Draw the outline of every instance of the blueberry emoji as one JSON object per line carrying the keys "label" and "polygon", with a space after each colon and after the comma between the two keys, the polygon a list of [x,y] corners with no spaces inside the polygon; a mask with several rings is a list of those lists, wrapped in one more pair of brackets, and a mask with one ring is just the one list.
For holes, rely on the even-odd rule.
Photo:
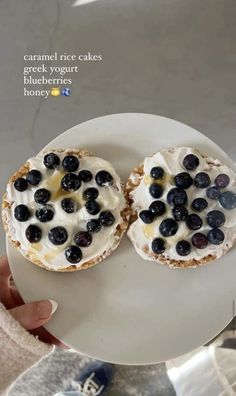
{"label": "blueberry emoji", "polygon": [[61,91],[61,95],[66,97],[70,96],[71,92],[70,88],[66,87],[67,88],[63,88]]}

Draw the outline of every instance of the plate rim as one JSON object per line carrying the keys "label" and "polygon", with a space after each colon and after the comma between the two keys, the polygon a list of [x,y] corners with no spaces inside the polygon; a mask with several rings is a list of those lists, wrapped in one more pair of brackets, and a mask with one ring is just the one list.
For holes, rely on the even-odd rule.
{"label": "plate rim", "polygon": [[[87,120],[68,129],[60,134],[40,150],[40,152],[53,147],[54,142],[59,138],[64,138],[68,133],[68,135],[79,126],[90,123],[91,122],[95,122],[100,119],[105,119],[105,118],[130,116],[134,117],[139,116],[150,116],[167,120],[171,121],[171,122],[180,124],[180,126],[188,127],[200,136],[203,136],[211,144],[213,143],[222,154],[232,164],[232,167],[235,171],[236,167],[228,154],[223,151],[217,144],[206,136],[201,132],[189,125],[177,120],[167,117],[149,113],[144,113],[130,112],[128,113],[124,112],[122,113],[116,113],[102,116]],[[149,362],[133,362],[135,361],[127,362],[120,362],[109,360],[104,360],[112,363],[124,365],[146,365],[155,364],[160,362],[160,360],[153,361]],[[82,354],[85,354],[90,357],[97,359],[102,360],[100,356],[96,356],[96,354],[91,355],[86,352],[82,352]],[[9,249],[14,248],[10,243],[7,237],[7,254],[9,254]],[[209,339],[204,342],[208,342],[217,336],[223,329],[221,329]],[[224,328],[231,322],[232,318],[227,321]],[[10,262],[11,269],[14,276],[14,267],[13,269]]]}

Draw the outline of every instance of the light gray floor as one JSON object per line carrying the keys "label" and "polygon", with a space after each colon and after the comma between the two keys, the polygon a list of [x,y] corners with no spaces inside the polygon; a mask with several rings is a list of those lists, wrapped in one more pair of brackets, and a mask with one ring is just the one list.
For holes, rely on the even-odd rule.
{"label": "light gray floor", "polygon": [[[221,146],[232,158],[236,160],[235,130],[236,120],[236,54],[235,50],[236,34],[236,0],[101,0],[87,5],[72,7],[73,0],[0,0],[0,132],[1,136],[0,155],[0,183],[3,191],[10,175],[25,159],[38,151],[53,138],[70,127],[85,120],[106,114],[122,112],[141,112],[154,113],[177,119],[199,129]],[[22,56],[26,53],[54,52],[54,50],[75,53],[97,52],[102,53],[104,62],[82,65],[80,72],[73,77],[72,94],[70,98],[63,97],[44,99],[23,97],[22,69],[24,64]],[[172,395],[162,375],[163,366],[157,365],[150,368],[119,368],[116,383],[110,395],[134,395],[143,396]],[[42,374],[27,374],[28,382],[20,382],[11,396],[26,395],[41,396],[50,394],[45,390],[46,383],[51,384],[49,364],[44,363]],[[66,357],[57,352],[54,357],[55,365],[50,365],[68,377]],[[81,364],[79,357],[71,356],[73,371]],[[5,250],[4,235],[1,231],[1,253]],[[58,374],[58,385],[62,376]]]}
{"label": "light gray floor", "polygon": [[[83,367],[89,364],[91,360],[87,358],[83,358],[76,353],[57,351],[53,355],[33,369],[17,382],[9,396],[50,396],[59,391],[65,388],[73,377],[78,375]],[[116,366],[115,376],[111,386],[105,396],[174,396],[175,393],[169,380],[166,374],[165,365],[152,365],[147,368],[143,367],[136,367]]]}

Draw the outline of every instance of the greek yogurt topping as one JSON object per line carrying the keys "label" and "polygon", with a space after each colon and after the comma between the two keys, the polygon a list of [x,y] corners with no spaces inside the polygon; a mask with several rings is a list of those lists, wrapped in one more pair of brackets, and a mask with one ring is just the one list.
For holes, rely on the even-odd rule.
{"label": "greek yogurt topping", "polygon": [[11,238],[15,241],[19,241],[21,253],[26,256],[30,255],[34,261],[38,260],[47,268],[56,270],[68,267],[72,264],[78,267],[110,250],[120,237],[115,235],[118,224],[122,223],[121,212],[126,205],[121,186],[120,179],[110,163],[98,157],[88,156],[79,157],[68,149],[68,152],[40,153],[35,157],[28,160],[29,168],[28,174],[7,185],[6,199],[11,207],[5,207],[3,211]]}
{"label": "greek yogurt topping", "polygon": [[[150,157],[145,158],[143,166],[144,173],[139,184],[130,194],[132,201],[132,210],[137,212],[138,217],[129,228],[128,235],[140,255],[145,259],[154,260],[161,254],[165,259],[182,260],[199,260],[208,255],[219,257],[232,246],[236,238],[236,175],[230,168],[211,158],[204,158],[195,148],[181,147],[168,150],[163,150]],[[137,183],[137,176],[133,174],[130,179]]]}

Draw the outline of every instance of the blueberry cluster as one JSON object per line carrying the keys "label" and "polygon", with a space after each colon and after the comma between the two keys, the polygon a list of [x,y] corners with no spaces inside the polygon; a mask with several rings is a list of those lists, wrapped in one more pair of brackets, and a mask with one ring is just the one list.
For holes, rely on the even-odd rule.
{"label": "blueberry cluster", "polygon": [[[81,248],[89,246],[92,242],[93,238],[92,233],[100,231],[102,227],[108,227],[113,225],[115,221],[114,215],[109,211],[101,211],[101,207],[96,200],[99,195],[98,189],[94,187],[90,187],[84,190],[83,195],[87,212],[93,216],[99,214],[98,219],[89,219],[86,225],[88,230],[77,232],[74,237],[74,245],[68,247],[65,251],[66,258],[70,263],[75,264],[81,260],[82,254]],[[90,182],[93,178],[93,174],[88,170],[79,170],[80,161],[75,155],[66,155],[63,159],[61,164],[66,173],[61,180],[60,185],[61,190],[65,192],[75,192],[81,187],[82,183]],[[42,205],[35,211],[35,215],[39,222],[49,222],[53,219],[55,212],[53,206],[49,203],[51,196],[50,191],[44,188],[38,188],[34,194],[34,201],[38,204]],[[42,180],[42,175],[40,171],[33,169],[28,172],[25,178],[21,177],[14,181],[14,188],[21,193],[31,186],[38,186]],[[55,245],[62,245],[68,240],[68,233],[64,226],[57,226],[49,230],[48,237],[51,243]],[[27,228],[25,233],[26,237],[30,243],[35,243],[40,241],[42,237],[42,229],[37,225],[30,224]],[[21,222],[27,221],[32,216],[32,212],[26,205],[20,204],[14,208],[14,215],[16,219]],[[105,170],[101,170],[96,173],[95,178],[96,184],[101,187],[113,185],[113,178],[111,174]],[[58,155],[54,153],[49,153],[44,156],[43,162],[45,167],[52,170],[60,167],[60,159]],[[69,214],[75,213],[79,209],[78,204],[72,197],[61,199],[61,206],[64,211]]]}
{"label": "blueberry cluster", "polygon": [[[175,247],[177,253],[181,256],[186,256],[191,253],[192,245],[199,249],[204,249],[209,243],[218,245],[223,242],[225,237],[223,232],[220,228],[226,221],[224,213],[219,210],[212,210],[208,212],[205,219],[210,229],[206,235],[200,232],[203,222],[199,214],[195,213],[189,213],[186,206],[188,202],[188,196],[186,190],[193,186],[199,189],[206,189],[206,196],[211,200],[217,200],[223,208],[228,210],[236,208],[236,195],[234,192],[222,190],[226,188],[230,182],[229,176],[225,174],[219,174],[216,178],[212,186],[210,176],[205,172],[200,172],[196,174],[194,178],[189,173],[185,171],[174,176],[174,182],[175,186],[168,191],[166,200],[168,205],[172,208],[172,217],[166,218],[162,220],[159,226],[159,232],[162,237],[155,238],[152,242],[152,251],[156,254],[162,254],[166,249],[165,239],[174,235],[178,232],[179,222],[184,221],[190,231],[198,231],[194,233],[190,242],[186,240],[182,240],[178,241]],[[158,216],[162,216],[166,211],[166,204],[160,200],[154,200],[147,210],[142,210],[139,214],[140,219],[146,224],[152,223]],[[149,187],[149,193],[155,199],[160,198],[163,194],[163,183],[164,171],[161,167],[157,166],[151,169],[150,175],[154,180]],[[195,171],[199,165],[199,158],[193,154],[187,154],[183,160],[183,167],[188,171]],[[195,212],[201,213],[208,205],[208,201],[204,198],[195,198],[191,204],[191,209]]]}

